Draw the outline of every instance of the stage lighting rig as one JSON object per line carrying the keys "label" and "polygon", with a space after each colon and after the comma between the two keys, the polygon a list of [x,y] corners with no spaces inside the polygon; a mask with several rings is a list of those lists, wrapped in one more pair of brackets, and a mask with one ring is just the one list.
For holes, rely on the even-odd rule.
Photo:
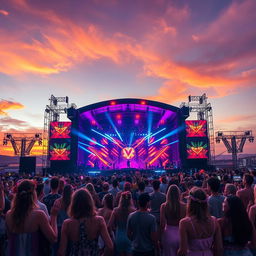
{"label": "stage lighting rig", "polygon": [[52,122],[56,122],[60,121],[61,116],[65,115],[66,117],[67,113],[67,109],[71,107],[75,109],[76,105],[73,103],[69,104],[69,98],[68,96],[62,97],[56,97],[53,95],[51,95],[50,100],[49,98],[50,104],[46,106],[44,113],[44,126],[43,139],[41,143],[43,144],[43,167],[48,167],[49,165],[48,152],[48,140],[50,123]]}
{"label": "stage lighting rig", "polygon": [[189,108],[189,112],[192,112],[197,113],[197,119],[200,120],[206,120],[207,122],[207,128],[210,145],[210,153],[209,160],[212,165],[214,163],[215,155],[214,134],[213,117],[211,103],[208,103],[206,94],[204,93],[203,95],[199,96],[188,96],[188,103],[183,102],[180,107],[181,108],[185,106]]}
{"label": "stage lighting rig", "polygon": [[246,130],[248,131],[220,131],[216,132],[216,143],[220,143],[222,141],[227,149],[228,153],[232,153],[232,157],[233,165],[234,168],[237,168],[237,154],[243,152],[243,150],[246,140],[248,139],[249,142],[252,143],[254,142],[254,137],[251,130]]}
{"label": "stage lighting rig", "polygon": [[32,149],[36,142],[38,142],[39,145],[42,145],[42,133],[35,133],[37,134],[31,133],[5,133],[4,136],[3,141],[3,145],[7,146],[9,141],[10,142],[14,151],[14,154],[20,156],[26,156],[30,155]]}

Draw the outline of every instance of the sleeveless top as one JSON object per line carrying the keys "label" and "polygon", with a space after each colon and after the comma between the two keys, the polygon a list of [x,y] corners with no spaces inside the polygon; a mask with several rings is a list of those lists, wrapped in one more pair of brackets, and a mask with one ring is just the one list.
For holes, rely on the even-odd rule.
{"label": "sleeveless top", "polygon": [[7,250],[6,256],[41,256],[50,255],[51,245],[47,238],[44,235],[39,229],[38,231],[29,233],[9,233],[8,237],[8,241]]}
{"label": "sleeveless top", "polygon": [[10,233],[8,239],[7,256],[38,256],[40,255],[39,242],[39,231],[35,231],[37,232],[27,233]]}
{"label": "sleeveless top", "polygon": [[91,240],[88,239],[88,235],[86,231],[86,228],[84,220],[83,222],[80,222],[79,227],[79,241],[71,243],[71,249],[69,255],[70,256],[100,256],[98,243],[98,238]]}
{"label": "sleeveless top", "polygon": [[[194,252],[204,252],[208,251],[210,252],[212,248],[213,240],[214,235],[216,227],[215,226],[215,220],[213,223],[213,230],[212,235],[206,238],[201,238],[191,239],[189,242],[189,251]],[[197,234],[195,227],[190,217],[190,220],[194,233]]]}

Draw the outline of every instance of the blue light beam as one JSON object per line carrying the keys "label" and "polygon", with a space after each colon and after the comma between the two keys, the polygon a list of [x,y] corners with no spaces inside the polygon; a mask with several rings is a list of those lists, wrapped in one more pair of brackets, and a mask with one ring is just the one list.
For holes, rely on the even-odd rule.
{"label": "blue light beam", "polygon": [[84,139],[98,145],[99,146],[104,148],[106,147],[101,144],[93,140],[84,134],[74,129],[73,128],[72,133],[76,135],[80,138]]}
{"label": "blue light beam", "polygon": [[113,138],[108,135],[104,134],[103,134],[93,129],[91,129],[92,131],[96,133],[109,140],[110,141],[115,143],[116,142],[112,139]]}
{"label": "blue light beam", "polygon": [[[148,123],[148,135],[152,134],[151,133],[152,124],[153,118],[153,114],[150,110],[148,113],[147,125]],[[148,137],[148,142],[149,144],[150,137]]]}
{"label": "blue light beam", "polygon": [[129,143],[129,147],[131,147],[132,141],[134,136],[134,132],[131,132],[130,137]]}
{"label": "blue light beam", "polygon": [[172,136],[176,134],[185,128],[183,127],[185,126],[180,126],[182,127],[179,127],[168,133],[162,137],[150,144],[148,145],[150,146],[168,137]]}
{"label": "blue light beam", "polygon": [[107,113],[105,113],[108,120],[112,126],[118,136],[123,143],[123,140],[116,127],[114,124],[114,123],[111,118],[109,114],[110,113],[105,112]]}
{"label": "blue light beam", "polygon": [[165,145],[166,146],[168,146],[176,143],[180,141],[178,140],[176,140],[170,143]]}
{"label": "blue light beam", "polygon": [[166,130],[166,128],[162,128],[162,129],[158,131],[153,134],[150,134],[149,139],[154,136],[165,130]]}
{"label": "blue light beam", "polygon": [[78,147],[87,152],[95,156],[97,156],[95,154],[84,147],[80,145],[78,145]]}

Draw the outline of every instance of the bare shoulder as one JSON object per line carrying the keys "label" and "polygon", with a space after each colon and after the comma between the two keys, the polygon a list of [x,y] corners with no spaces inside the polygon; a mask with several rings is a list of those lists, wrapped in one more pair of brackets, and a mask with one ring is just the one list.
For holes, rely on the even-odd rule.
{"label": "bare shoulder", "polygon": [[180,225],[186,225],[191,221],[190,218],[191,217],[186,217],[180,220]]}
{"label": "bare shoulder", "polygon": [[44,211],[41,210],[41,209],[35,208],[37,209],[32,210],[31,215],[35,216],[40,218],[41,216],[41,218],[45,216],[46,216]]}
{"label": "bare shoulder", "polygon": [[164,210],[166,206],[166,202],[161,204],[161,209],[163,209]]}
{"label": "bare shoulder", "polygon": [[105,223],[105,221],[103,217],[101,216],[97,216],[99,215],[95,216],[91,219],[94,221],[95,221],[95,222],[100,224]]}
{"label": "bare shoulder", "polygon": [[255,204],[250,207],[250,212],[251,210],[254,214],[256,210],[256,204]]}
{"label": "bare shoulder", "polygon": [[180,202],[180,205],[181,207],[186,209],[187,206],[184,202]]}
{"label": "bare shoulder", "polygon": [[223,225],[224,221],[224,219],[223,218],[219,218],[218,220],[217,218],[217,222],[221,227]]}

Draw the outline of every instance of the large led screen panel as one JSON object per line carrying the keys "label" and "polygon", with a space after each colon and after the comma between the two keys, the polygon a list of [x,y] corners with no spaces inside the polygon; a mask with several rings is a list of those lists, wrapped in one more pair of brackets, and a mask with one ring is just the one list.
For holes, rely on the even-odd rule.
{"label": "large led screen panel", "polygon": [[186,126],[186,136],[189,137],[207,137],[207,121],[205,120],[187,120],[186,122],[185,120]]}
{"label": "large led screen panel", "polygon": [[62,139],[71,138],[71,122],[51,122],[50,125],[50,139]]}
{"label": "large led screen panel", "polygon": [[209,150],[208,147],[208,140],[205,140],[196,139],[188,141],[187,142],[187,159],[208,159]]}
{"label": "large led screen panel", "polygon": [[67,140],[51,140],[49,149],[50,159],[52,161],[70,160],[70,158],[71,150],[70,152],[71,146],[69,140],[65,139]]}

